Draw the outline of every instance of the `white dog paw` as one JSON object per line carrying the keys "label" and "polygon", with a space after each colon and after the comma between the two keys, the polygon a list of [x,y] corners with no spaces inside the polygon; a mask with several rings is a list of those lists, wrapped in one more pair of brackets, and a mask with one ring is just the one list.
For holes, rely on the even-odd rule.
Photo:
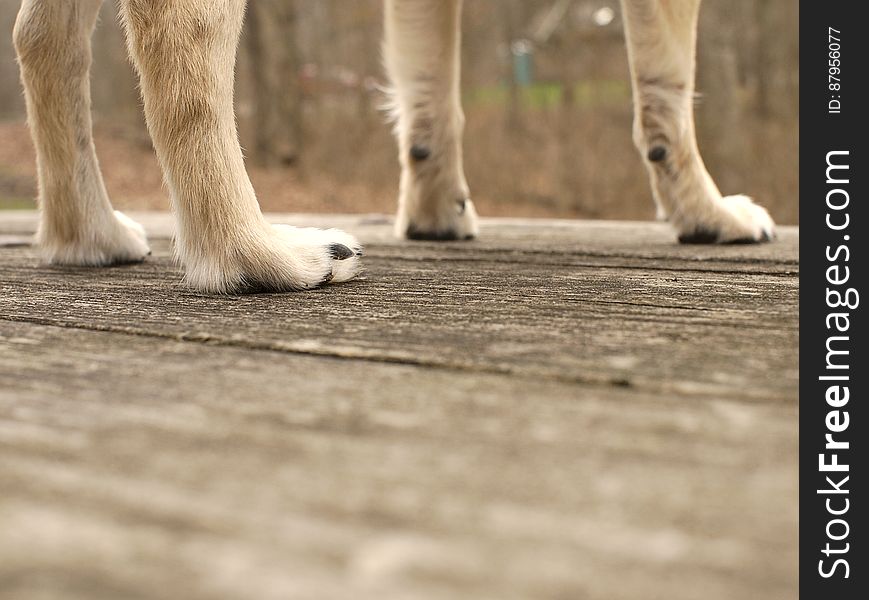
{"label": "white dog paw", "polygon": [[322,265],[319,269],[327,269],[325,273],[318,270],[318,274],[303,282],[302,290],[324,284],[346,282],[356,277],[361,271],[362,246],[355,237],[343,231],[336,229],[323,230],[314,228],[300,228],[287,225],[273,225],[274,229],[280,234],[283,241],[297,254],[314,265]]}
{"label": "white dog paw", "polygon": [[180,248],[181,260],[187,267],[185,282],[195,289],[209,293],[283,292],[314,289],[326,284],[344,282],[352,279],[360,273],[362,248],[357,239],[351,235],[336,229],[323,230],[312,228],[299,228],[286,225],[276,225],[267,227],[251,236],[242,236],[230,255],[219,251],[193,259]]}
{"label": "white dog paw", "polygon": [[471,199],[461,199],[450,205],[443,206],[429,215],[418,210],[418,214],[408,214],[404,211],[400,211],[396,223],[396,233],[398,237],[414,240],[443,241],[468,240],[476,238],[479,233],[478,215]]}
{"label": "white dog paw", "polygon": [[143,226],[116,209],[113,214],[121,227],[118,242],[118,246],[115,250],[117,255],[129,257],[134,262],[144,260],[145,256],[150,255],[151,251],[149,247],[145,230]]}
{"label": "white dog paw", "polygon": [[83,230],[75,230],[65,227],[47,228],[43,226],[37,236],[37,242],[45,259],[51,264],[74,266],[103,266],[141,262],[151,253],[144,228],[139,224],[119,211],[113,211],[103,220],[90,223]]}
{"label": "white dog paw", "polygon": [[768,242],[775,239],[775,226],[773,220],[766,209],[752,201],[748,196],[742,195],[724,197],[714,202],[711,211],[699,218],[687,219],[682,216],[677,225],[680,232],[679,241],[685,244],[744,244]]}

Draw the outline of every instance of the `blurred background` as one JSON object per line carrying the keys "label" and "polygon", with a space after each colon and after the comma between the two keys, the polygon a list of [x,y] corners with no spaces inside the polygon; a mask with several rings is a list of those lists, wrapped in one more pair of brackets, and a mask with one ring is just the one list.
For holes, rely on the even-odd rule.
{"label": "blurred background", "polygon": [[[507,216],[653,219],[654,209],[644,168],[630,138],[633,108],[618,0],[465,0],[463,64],[466,174],[481,215]],[[237,73],[237,108],[240,133],[251,175],[264,211],[393,212],[397,193],[398,170],[395,146],[380,108],[385,81],[380,56],[382,0],[250,0]],[[710,170],[724,193],[751,193],[782,225],[798,223],[798,3],[793,0],[706,0],[700,26],[697,117],[700,146]],[[114,2],[107,1],[94,38],[93,93],[96,143],[107,186],[117,209],[168,209],[168,201],[144,124],[134,76],[126,56]],[[19,2],[3,0],[0,13],[0,209],[35,207],[35,164],[10,36]]]}

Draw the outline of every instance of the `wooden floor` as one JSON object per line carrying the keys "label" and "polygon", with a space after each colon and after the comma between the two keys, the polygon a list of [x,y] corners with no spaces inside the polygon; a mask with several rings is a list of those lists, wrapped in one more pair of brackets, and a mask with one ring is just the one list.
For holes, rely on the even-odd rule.
{"label": "wooden floor", "polygon": [[183,288],[170,249],[171,222],[163,215],[138,215],[152,233],[154,256],[142,265],[98,270],[42,266],[27,243],[36,223],[33,213],[0,213],[0,597],[18,600],[237,599],[241,600],[424,599],[682,600],[789,599],[797,597],[798,233],[783,227],[777,243],[754,247],[679,247],[666,225],[488,220],[479,242],[438,244],[395,242],[385,217],[282,217],[295,223],[343,226],[366,242],[365,277],[355,282],[301,294],[210,297]]}

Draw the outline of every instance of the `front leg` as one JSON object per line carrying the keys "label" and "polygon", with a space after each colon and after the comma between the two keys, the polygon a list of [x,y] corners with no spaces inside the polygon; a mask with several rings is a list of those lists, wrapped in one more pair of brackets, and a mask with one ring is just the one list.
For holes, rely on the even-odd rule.
{"label": "front leg", "polygon": [[633,84],[635,109],[634,140],[645,160],[660,217],[670,219],[683,243],[736,243],[768,241],[774,237],[774,224],[766,210],[744,195],[723,197],[704,165],[697,146],[693,114],[696,34],[700,0],[622,0]]}
{"label": "front leg", "polygon": [[470,239],[478,234],[476,211],[470,198],[462,163],[462,135],[464,120],[460,102],[460,32],[461,0],[386,0],[384,55],[394,92],[394,105],[401,171],[400,192],[396,231],[398,236],[413,239],[442,240]]}
{"label": "front leg", "polygon": [[192,287],[206,292],[279,291],[307,289],[352,278],[359,272],[359,244],[353,237],[342,232],[270,226],[261,215],[255,194],[246,172],[236,130],[233,104],[234,66],[246,0],[121,0],[121,13],[127,34],[128,46],[140,76],[146,118],[178,221],[177,252],[186,270],[185,279]]}
{"label": "front leg", "polygon": [[52,0],[23,0],[13,33],[27,105],[28,120],[37,155],[39,191],[40,222],[36,240],[42,254],[49,263],[62,265],[99,266],[142,261],[150,252],[143,228],[120,212],[114,211],[104,184],[93,142],[90,92],[91,36],[102,0],[80,0],[60,2]]}

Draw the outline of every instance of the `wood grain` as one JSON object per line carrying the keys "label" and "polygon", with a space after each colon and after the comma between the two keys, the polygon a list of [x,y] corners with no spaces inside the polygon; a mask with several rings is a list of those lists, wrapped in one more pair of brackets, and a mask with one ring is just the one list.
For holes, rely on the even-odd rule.
{"label": "wood grain", "polygon": [[[32,250],[14,243],[0,249],[0,598],[314,598],[626,598],[793,598],[797,588],[797,232],[786,228],[774,245],[728,248],[679,247],[665,228],[644,224],[487,221],[481,243],[396,243],[382,217],[322,217],[319,224],[344,226],[367,244],[364,280],[303,294],[211,298],[184,290],[170,256],[171,225],[164,215],[141,215],[154,240],[154,259],[138,266],[98,270],[41,266]],[[0,236],[21,238],[33,231],[33,214],[0,213]]]}

